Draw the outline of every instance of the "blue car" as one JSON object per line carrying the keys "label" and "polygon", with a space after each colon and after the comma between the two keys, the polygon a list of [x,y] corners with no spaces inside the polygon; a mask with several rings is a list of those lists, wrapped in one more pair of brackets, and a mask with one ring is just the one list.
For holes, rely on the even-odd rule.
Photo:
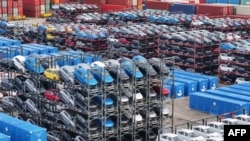
{"label": "blue car", "polygon": [[126,72],[129,77],[133,77],[137,80],[139,80],[143,78],[143,74],[142,73],[138,68],[139,67],[137,67],[130,62],[128,61],[123,61],[122,63],[121,61],[121,66],[124,71]]}
{"label": "blue car", "polygon": [[94,87],[98,84],[96,80],[91,73],[88,73],[88,70],[87,70],[83,68],[79,68],[75,70],[74,73],[75,79],[77,79],[79,83],[86,85],[90,87]]}
{"label": "blue car", "polygon": [[101,67],[94,65],[96,66],[92,66],[91,68],[91,72],[96,80],[103,83],[103,84],[108,85],[112,85],[114,81],[110,74],[109,73],[105,68]]}
{"label": "blue car", "polygon": [[25,63],[24,61],[25,66],[30,72],[39,73],[39,74],[44,73],[44,69],[38,60],[37,60],[33,57],[29,57],[31,56],[27,57],[26,56]]}
{"label": "blue car", "polygon": [[87,36],[87,34],[85,32],[81,31],[79,32],[77,32],[76,35],[77,38],[86,38]]}
{"label": "blue car", "polygon": [[233,45],[234,44],[224,42],[220,44],[220,48],[224,50],[233,50],[237,48]]}
{"label": "blue car", "polygon": [[[114,128],[114,122],[109,118],[107,118],[106,121],[105,121],[101,119],[96,119],[95,122],[99,125],[97,126],[103,127],[109,130],[110,129]],[[106,123],[103,123],[104,122]]]}

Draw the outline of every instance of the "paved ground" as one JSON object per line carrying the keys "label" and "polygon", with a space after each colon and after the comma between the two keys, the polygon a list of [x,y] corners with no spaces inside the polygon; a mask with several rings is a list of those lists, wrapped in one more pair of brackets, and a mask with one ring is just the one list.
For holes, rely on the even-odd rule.
{"label": "paved ground", "polygon": [[[175,99],[174,102],[174,109],[173,107],[174,112],[173,114],[174,116],[173,120],[171,119],[166,120],[165,125],[166,123],[165,128],[169,128],[169,129],[171,132],[170,128],[173,122],[174,127],[178,128],[176,129],[184,128],[188,128],[188,124],[186,123],[192,123],[192,125],[195,125],[202,124],[202,119],[207,119],[207,121],[215,121],[218,119],[213,115],[212,115],[204,113],[189,109],[189,97],[184,97],[186,98]],[[166,103],[170,112],[170,115],[172,112],[172,102],[170,101],[167,103]]]}

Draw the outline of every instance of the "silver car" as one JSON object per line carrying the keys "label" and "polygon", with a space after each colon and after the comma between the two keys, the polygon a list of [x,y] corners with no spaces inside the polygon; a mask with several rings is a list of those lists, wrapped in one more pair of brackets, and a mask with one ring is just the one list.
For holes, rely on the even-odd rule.
{"label": "silver car", "polygon": [[66,89],[68,90],[65,89],[63,89],[59,92],[59,96],[63,103],[64,103],[69,106],[74,106],[75,104],[74,98],[70,90]]}
{"label": "silver car", "polygon": [[75,124],[73,118],[67,111],[64,110],[59,113],[60,117],[60,120],[67,126],[73,128],[75,128]]}
{"label": "silver car", "polygon": [[26,110],[28,110],[30,113],[35,114],[40,114],[40,112],[37,108],[35,104],[31,99],[27,99],[25,102],[25,106]]}
{"label": "silver car", "polygon": [[197,125],[199,126],[195,126],[194,125],[193,130],[197,131],[197,133],[207,139],[214,137],[218,138],[222,138],[222,135],[213,128],[209,126],[201,125]]}
{"label": "silver car", "polygon": [[66,65],[67,66],[64,66],[59,69],[59,73],[60,77],[63,81],[67,83],[74,84],[74,75],[75,67]]}

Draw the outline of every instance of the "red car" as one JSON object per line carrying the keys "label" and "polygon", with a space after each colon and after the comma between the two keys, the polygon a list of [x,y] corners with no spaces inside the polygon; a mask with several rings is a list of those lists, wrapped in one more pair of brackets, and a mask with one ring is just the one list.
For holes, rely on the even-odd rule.
{"label": "red car", "polygon": [[46,99],[51,100],[49,101],[53,101],[60,102],[60,99],[55,92],[56,91],[50,90],[46,90],[44,95]]}
{"label": "red car", "polygon": [[[166,96],[170,93],[169,92],[168,88],[167,88],[163,86],[162,91],[162,95]],[[161,90],[160,86],[154,86],[153,88],[157,94],[160,94],[160,88]]]}
{"label": "red car", "polygon": [[129,44],[132,43],[124,38],[120,38],[119,41],[120,43],[125,44]]}

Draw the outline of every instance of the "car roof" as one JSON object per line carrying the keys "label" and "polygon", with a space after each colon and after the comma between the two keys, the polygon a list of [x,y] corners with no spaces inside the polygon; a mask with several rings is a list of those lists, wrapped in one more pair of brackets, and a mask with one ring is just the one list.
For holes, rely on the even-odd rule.
{"label": "car roof", "polygon": [[222,120],[223,121],[230,121],[234,122],[235,121],[239,121],[236,119],[231,118],[227,118]]}
{"label": "car roof", "polygon": [[161,135],[169,136],[170,137],[174,137],[179,136],[173,133],[164,133]]}
{"label": "car roof", "polygon": [[219,125],[224,125],[226,123],[215,121],[209,123]]}
{"label": "car roof", "polygon": [[99,61],[96,61],[92,63],[91,66],[92,67],[96,65],[100,67],[105,67],[105,64],[103,62]]}
{"label": "car roof", "polygon": [[185,133],[190,133],[195,132],[193,130],[189,129],[182,129],[178,131],[180,131],[187,132]]}
{"label": "car roof", "polygon": [[211,127],[204,125],[198,125],[193,127],[203,128],[201,129],[207,129]]}
{"label": "car roof", "polygon": [[245,115],[241,114],[243,115],[235,115],[235,117],[240,117],[249,118],[250,116],[249,115]]}

